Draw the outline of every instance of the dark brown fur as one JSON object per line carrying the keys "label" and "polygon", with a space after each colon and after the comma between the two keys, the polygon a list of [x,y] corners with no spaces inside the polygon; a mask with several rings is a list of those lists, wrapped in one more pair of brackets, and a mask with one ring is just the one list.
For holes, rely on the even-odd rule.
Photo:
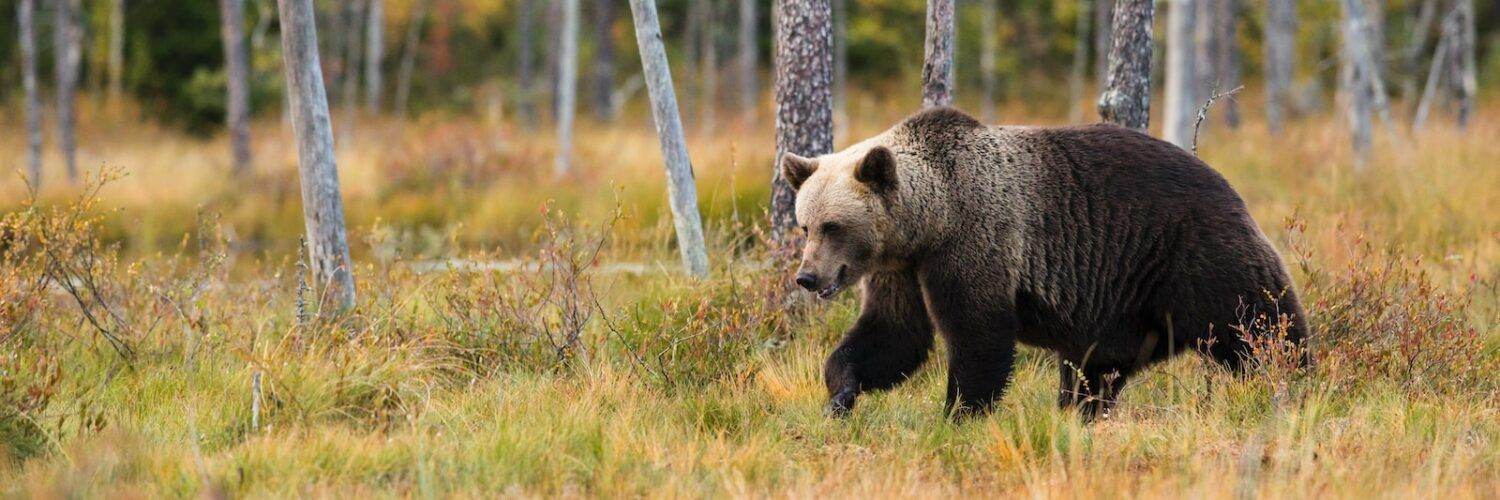
{"label": "dark brown fur", "polygon": [[1060,359],[1060,405],[1082,405],[1087,417],[1106,411],[1125,382],[1140,369],[1184,351],[1200,351],[1229,369],[1240,370],[1249,348],[1236,328],[1262,316],[1290,318],[1289,339],[1298,343],[1306,334],[1305,318],[1282,261],[1251,218],[1243,201],[1217,172],[1182,149],[1140,133],[1110,125],[1059,128],[985,127],[957,110],[940,108],[917,114],[887,132],[842,152],[814,159],[787,157],[782,168],[798,188],[798,219],[809,231],[798,283],[830,295],[857,279],[862,286],[862,315],[827,361],[825,376],[833,413],[849,412],[859,392],[894,387],[922,365],[939,330],[949,346],[948,405],[956,414],[989,411],[1009,383],[1017,341],[1052,350]]}

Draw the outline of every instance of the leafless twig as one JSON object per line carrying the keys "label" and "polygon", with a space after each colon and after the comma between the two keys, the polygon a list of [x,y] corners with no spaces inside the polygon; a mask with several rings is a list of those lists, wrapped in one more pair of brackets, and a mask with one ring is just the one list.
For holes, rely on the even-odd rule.
{"label": "leafless twig", "polygon": [[1207,114],[1209,109],[1215,101],[1221,98],[1232,97],[1242,91],[1244,87],[1242,85],[1225,92],[1213,91],[1210,96],[1198,111],[1194,127],[1191,152],[1197,157],[1199,133],[1202,125],[1207,118]]}

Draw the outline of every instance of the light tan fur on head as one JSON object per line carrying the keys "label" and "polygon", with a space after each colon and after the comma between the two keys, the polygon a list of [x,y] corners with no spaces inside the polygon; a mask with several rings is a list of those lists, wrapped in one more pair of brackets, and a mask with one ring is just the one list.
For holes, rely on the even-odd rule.
{"label": "light tan fur on head", "polygon": [[782,160],[783,175],[797,191],[796,218],[806,236],[801,267],[798,272],[798,283],[824,297],[831,296],[881,266],[893,223],[881,197],[892,193],[900,183],[896,155],[876,137],[839,152],[810,159],[788,153]]}

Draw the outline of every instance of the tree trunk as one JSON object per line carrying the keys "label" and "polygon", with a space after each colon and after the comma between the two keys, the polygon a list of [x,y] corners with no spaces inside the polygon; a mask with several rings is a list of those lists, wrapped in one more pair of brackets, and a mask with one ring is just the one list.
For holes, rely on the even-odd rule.
{"label": "tree trunk", "polygon": [[59,140],[69,181],[74,182],[79,178],[76,162],[76,139],[75,135],[76,115],[76,90],[81,59],[81,30],[77,18],[77,0],[55,0],[54,48],[57,108],[58,118],[57,123]]}
{"label": "tree trunk", "polygon": [[[1240,55],[1237,40],[1238,21],[1241,11],[1239,0],[1209,0],[1213,8],[1212,33],[1212,58],[1214,62],[1213,71],[1216,88],[1224,90],[1239,88],[1241,78]],[[1237,100],[1230,98],[1215,103],[1220,107],[1226,124],[1231,128],[1237,128],[1241,120]]]}
{"label": "tree trunk", "polygon": [[[998,79],[996,64],[999,43],[997,20],[999,7],[998,0],[985,0],[982,4],[980,17],[981,31],[981,54],[980,67],[982,84],[981,97],[981,120],[986,123],[994,123],[996,119],[996,108],[997,104],[995,96]],[[1070,96],[1074,102],[1072,106],[1076,108],[1081,97],[1080,81],[1069,81],[1074,84]],[[1081,79],[1081,75],[1077,74],[1082,67],[1080,61],[1084,60],[1085,55],[1075,53],[1073,78]],[[1085,12],[1080,12],[1077,18],[1085,20],[1090,16]],[[1081,41],[1075,46],[1086,48],[1088,43]],[[1086,37],[1086,33],[1079,32],[1077,36]],[[1078,23],[1086,29],[1086,21]],[[1088,0],[1081,0],[1086,9]]]}
{"label": "tree trunk", "polygon": [[593,75],[593,115],[601,121],[614,121],[618,115],[618,110],[614,108],[612,97],[616,75],[615,64],[615,49],[612,28],[615,22],[615,0],[593,0],[592,21],[594,30]]}
{"label": "tree trunk", "polygon": [[1112,28],[1115,0],[1094,0],[1094,42],[1095,76],[1101,92],[1107,87],[1108,83],[1110,63],[1110,54],[1112,42]]}
{"label": "tree trunk", "polygon": [[42,182],[42,149],[43,145],[42,126],[42,110],[37,78],[37,54],[35,38],[35,0],[17,0],[17,17],[20,55],[22,66],[22,82],[25,95],[25,116],[28,171],[30,182],[35,189],[40,189]]}
{"label": "tree trunk", "polygon": [[107,73],[109,82],[108,87],[108,99],[111,104],[119,104],[123,83],[124,55],[124,6],[125,0],[111,0],[110,4],[109,21]]}
{"label": "tree trunk", "polygon": [[[1090,8],[1090,0],[1079,0],[1079,7],[1075,20],[1075,39],[1073,59],[1069,79],[1069,121],[1076,123],[1084,120],[1084,107],[1083,98],[1088,59]],[[987,77],[993,70],[993,55],[987,55],[984,62],[990,64],[990,69],[986,69]],[[994,50],[988,46],[997,43],[990,39],[995,35],[986,35],[987,46],[986,51]],[[991,19],[987,20],[988,30],[993,30],[993,14],[989,14]],[[990,12],[994,10],[994,0],[989,0],[990,4],[985,11]],[[986,83],[986,92],[990,93],[992,83]],[[990,102],[994,98],[986,96],[986,102]]]}
{"label": "tree trunk", "polygon": [[1423,92],[1415,110],[1412,125],[1413,130],[1418,130],[1424,127],[1430,111],[1437,89],[1443,79],[1443,70],[1451,68],[1448,63],[1451,59],[1450,55],[1452,42],[1449,18],[1445,16],[1442,34],[1431,61],[1431,65]]}
{"label": "tree trunk", "polygon": [[712,132],[716,126],[717,95],[718,85],[717,37],[716,27],[717,13],[714,0],[698,0],[702,10],[700,45],[699,52],[702,58],[700,82],[702,86],[702,97],[700,107],[700,130],[704,133]]}
{"label": "tree trunk", "polygon": [[1154,6],[1151,0],[1119,0],[1115,3],[1112,27],[1112,46],[1110,50],[1108,78],[1106,88],[1101,94],[1098,105],[1098,109],[1102,119],[1125,127],[1144,131],[1149,127],[1150,79],[1152,48],[1152,22],[1154,15]]}
{"label": "tree trunk", "polygon": [[832,52],[831,8],[826,0],[780,0],[776,20],[777,24],[775,54],[776,143],[770,216],[773,240],[785,243],[796,224],[794,212],[795,194],[776,166],[786,152],[811,157],[832,151],[832,104],[831,100]]}
{"label": "tree trunk", "polygon": [[1477,87],[1476,46],[1477,42],[1476,25],[1476,14],[1472,0],[1456,0],[1455,8],[1459,14],[1456,29],[1458,35],[1455,47],[1455,82],[1459,107],[1457,120],[1460,127],[1466,127],[1475,110]]}
{"label": "tree trunk", "polygon": [[369,0],[365,46],[365,89],[366,108],[369,113],[374,114],[378,113],[380,109],[383,84],[382,68],[385,54],[384,35],[385,18],[383,0]]}
{"label": "tree trunk", "polygon": [[739,22],[738,43],[739,87],[740,109],[741,113],[752,114],[756,107],[758,88],[757,81],[758,45],[757,41],[758,25],[758,18],[756,6],[759,0],[739,0]]}
{"label": "tree trunk", "polygon": [[1371,46],[1373,33],[1363,0],[1341,0],[1343,46],[1340,52],[1340,80],[1345,98],[1353,148],[1356,155],[1356,169],[1362,170],[1368,161],[1372,145],[1372,116],[1381,109],[1385,91]]}
{"label": "tree trunk", "polygon": [[923,91],[923,107],[946,106],[952,104],[955,82],[954,69],[954,44],[955,40],[954,17],[954,0],[928,0],[925,29],[924,62],[922,71]]}
{"label": "tree trunk", "polygon": [[666,168],[669,199],[679,248],[684,266],[690,275],[701,278],[708,276],[708,260],[697,199],[695,180],[674,90],[654,0],[630,0],[638,46],[652,106],[652,111]]}
{"label": "tree trunk", "polygon": [[340,191],[329,109],[317,53],[317,39],[312,0],[278,0],[279,6],[284,63],[288,90],[293,100],[294,130],[297,141],[302,200],[309,255],[316,283],[322,289],[320,306],[330,300],[337,312],[350,310],[355,304],[355,286],[344,223],[344,212]]}
{"label": "tree trunk", "polygon": [[517,106],[522,123],[529,126],[534,124],[536,115],[534,93],[535,89],[533,73],[534,69],[533,27],[535,12],[535,0],[521,0],[517,24]]}
{"label": "tree trunk", "polygon": [[1412,22],[1412,32],[1406,47],[1402,52],[1402,72],[1401,95],[1411,102],[1416,95],[1417,87],[1417,81],[1421,74],[1421,55],[1425,50],[1437,12],[1437,0],[1423,0],[1418,6]]}
{"label": "tree trunk", "polygon": [[1198,5],[1199,0],[1171,0],[1168,22],[1164,123],[1162,131],[1163,139],[1185,149],[1191,148],[1194,121],[1199,104],[1196,36]]}
{"label": "tree trunk", "polygon": [[1288,114],[1296,62],[1296,36],[1297,4],[1296,0],[1268,0],[1266,25],[1264,39],[1266,91],[1266,114],[1269,130],[1274,135],[1279,135]]}
{"label": "tree trunk", "polygon": [[579,30],[579,0],[562,0],[562,16],[557,65],[558,71],[556,120],[557,130],[558,150],[556,154],[554,171],[559,177],[568,174],[572,167],[573,130],[577,89],[578,46]]}
{"label": "tree trunk", "polygon": [[847,102],[849,90],[848,79],[848,60],[847,56],[848,44],[847,36],[848,12],[847,0],[832,0],[832,33],[834,50],[833,83],[832,93],[834,112],[835,138],[846,137],[849,123],[848,106]]}
{"label": "tree trunk", "polygon": [[[415,67],[416,56],[420,48],[422,28],[426,18],[428,0],[416,0],[413,4],[413,11],[408,17],[408,23],[403,44],[403,52],[398,71],[396,92],[393,109],[398,116],[405,117],[409,114],[408,106],[411,84]],[[527,0],[523,5],[530,4],[531,0]],[[523,22],[523,26],[530,24]],[[525,89],[520,92],[524,94]]]}
{"label": "tree trunk", "polygon": [[244,176],[250,172],[252,157],[250,142],[249,66],[243,21],[243,0],[220,0],[221,33],[225,56],[225,67],[227,83],[227,124],[232,153],[232,173],[237,176]]}

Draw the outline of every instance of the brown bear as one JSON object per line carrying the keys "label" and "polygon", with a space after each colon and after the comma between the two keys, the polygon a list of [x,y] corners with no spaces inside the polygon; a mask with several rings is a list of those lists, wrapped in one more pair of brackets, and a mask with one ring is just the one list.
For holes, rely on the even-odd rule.
{"label": "brown bear", "polygon": [[1056,352],[1061,365],[1059,403],[1064,407],[1080,406],[1086,420],[1108,411],[1124,383],[1138,370],[1182,351],[1199,351],[1231,370],[1241,369],[1251,348],[1244,326],[1259,318],[1280,322],[1287,342],[1300,343],[1306,332],[1305,318],[1281,259],[1251,217],[1243,201],[1219,173],[1183,149],[1133,130],[1105,124],[1062,128],[987,126],[952,108],[933,108],[913,115],[886,132],[841,151],[811,159],[787,154],[780,160],[782,176],[796,189],[795,216],[806,238],[795,283],[825,299],[856,283],[861,291],[861,315],[825,363],[830,414],[847,414],[862,391],[888,389],[902,382],[926,360],[938,330],[948,346],[947,409],[955,416],[986,412],[1000,399],[1011,377],[1017,341]]}

